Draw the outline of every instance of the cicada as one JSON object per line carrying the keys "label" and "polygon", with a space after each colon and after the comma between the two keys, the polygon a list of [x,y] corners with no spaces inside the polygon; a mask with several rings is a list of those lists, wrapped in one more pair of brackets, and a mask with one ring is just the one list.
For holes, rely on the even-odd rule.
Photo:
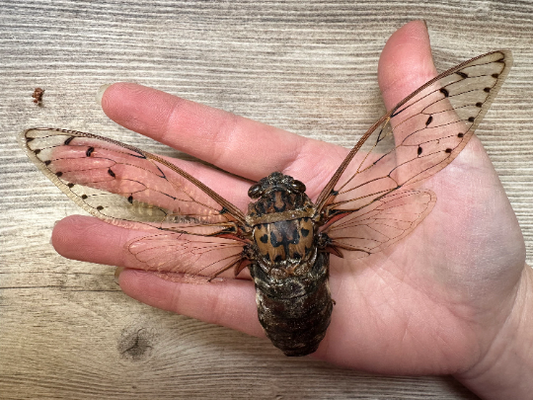
{"label": "cicada", "polygon": [[512,64],[511,52],[500,50],[481,55],[454,67],[428,82],[403,100],[379,120],[359,139],[315,200],[308,198],[304,182],[276,171],[252,185],[248,192],[251,201],[246,213],[181,168],[164,158],[107,138],[72,130],[49,128],[31,128],[21,134],[21,143],[30,158],[50,180],[86,211],[106,222],[143,232],[126,245],[134,267],[156,272],[201,276],[210,281],[230,270],[236,277],[247,267],[255,284],[259,320],[268,338],[288,356],[302,356],[315,352],[326,333],[334,305],[328,283],[330,256],[341,257],[348,251],[361,258],[377,253],[408,235],[431,211],[436,201],[436,195],[419,184],[449,165],[467,144],[501,86]]}

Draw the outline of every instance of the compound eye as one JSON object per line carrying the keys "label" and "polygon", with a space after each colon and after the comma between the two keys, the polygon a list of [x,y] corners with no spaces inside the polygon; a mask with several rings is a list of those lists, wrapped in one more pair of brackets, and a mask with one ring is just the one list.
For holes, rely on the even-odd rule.
{"label": "compound eye", "polygon": [[258,183],[251,186],[248,192],[248,196],[252,199],[256,199],[260,197],[261,196],[263,192],[262,190],[262,186]]}
{"label": "compound eye", "polygon": [[293,190],[303,193],[306,191],[306,187],[305,184],[300,181],[296,180],[295,179],[291,185],[291,186]]}

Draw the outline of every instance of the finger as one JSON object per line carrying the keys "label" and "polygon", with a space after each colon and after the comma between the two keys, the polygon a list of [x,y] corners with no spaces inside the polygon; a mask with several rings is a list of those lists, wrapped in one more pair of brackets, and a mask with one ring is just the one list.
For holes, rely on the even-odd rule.
{"label": "finger", "polygon": [[52,244],[57,252],[64,257],[71,259],[115,266],[125,266],[125,246],[131,231],[121,227],[104,222],[96,218],[86,216],[74,215],[65,218],[58,222],[54,227],[51,240]]}
{"label": "finger", "polygon": [[427,28],[424,21],[414,21],[405,25],[391,35],[382,52],[378,66],[378,78],[379,84],[385,104],[388,110],[425,83],[436,76],[437,72],[433,62]]}
{"label": "finger", "polygon": [[203,284],[181,284],[158,278],[149,272],[127,269],[120,273],[118,281],[124,293],[142,302],[155,307],[174,312],[207,322],[235,329],[254,336],[265,336],[258,320],[257,311],[254,298],[255,292],[252,281],[238,280],[227,280],[222,282]]}
{"label": "finger", "polygon": [[[205,281],[216,273],[217,277],[234,278],[234,268],[221,272],[219,268],[232,265],[225,264],[224,257],[230,254],[236,258],[242,251],[242,243],[225,240],[217,241],[216,237],[211,239],[204,237],[197,239],[187,238],[183,239],[177,234],[172,234],[167,231],[130,229],[104,222],[96,218],[78,215],[74,215],[63,219],[55,225],[52,236],[52,244],[57,252],[66,258],[127,268],[156,272],[170,279],[186,274],[192,276],[201,276],[200,281]],[[251,279],[248,270],[244,270],[238,275],[239,279]],[[143,247],[139,247],[138,240],[153,239]],[[129,247],[136,241],[138,246],[133,250]],[[222,242],[226,248],[220,249]]]}
{"label": "finger", "polygon": [[[119,284],[126,294],[149,305],[192,317],[203,321],[236,329],[255,336],[265,336],[258,321],[254,295],[254,286],[250,280],[238,279],[229,279],[221,282],[198,284],[182,284],[162,279],[149,272],[139,270],[125,269],[119,276]],[[52,238],[52,243],[57,252],[65,257],[78,260],[117,266],[128,266],[129,254],[124,253],[124,243],[136,232],[105,223],[95,218],[83,216],[71,216],[62,220],[55,226]]]}
{"label": "finger", "polygon": [[[179,150],[211,163],[228,172],[256,181],[275,171],[284,172],[303,180],[309,177],[313,177],[308,168],[319,156],[326,161],[331,158],[333,164],[332,169],[338,165],[338,155],[343,153],[344,149],[318,141],[309,139],[242,117],[220,110],[186,100],[151,88],[129,83],[116,83],[107,88],[102,96],[102,106],[105,113],[116,122],[130,129],[143,134]],[[333,156],[328,158],[330,152]]]}

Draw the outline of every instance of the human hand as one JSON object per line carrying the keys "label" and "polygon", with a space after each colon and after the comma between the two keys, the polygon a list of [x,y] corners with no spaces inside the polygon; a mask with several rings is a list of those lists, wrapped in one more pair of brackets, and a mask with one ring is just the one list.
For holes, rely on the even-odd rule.
{"label": "human hand", "polygon": [[[525,267],[525,247],[517,221],[497,176],[478,139],[474,137],[453,162],[422,185],[436,193],[437,202],[433,210],[410,235],[380,253],[355,261],[348,251],[342,260],[332,256],[330,286],[335,304],[330,327],[315,356],[339,365],[375,372],[397,374],[454,374],[475,390],[482,368],[489,368],[491,358],[496,363],[495,345],[508,336],[524,311],[516,305],[532,303],[524,286],[532,280],[530,269]],[[315,198],[348,152],[345,148],[308,139],[218,110],[197,104],[148,88],[130,84],[114,84],[103,93],[102,106],[107,115],[120,124],[252,181],[256,181],[274,171],[280,171],[305,182],[309,197]],[[146,271],[127,269],[120,274],[120,285],[125,293],[150,305],[260,336],[264,335],[257,319],[253,282],[241,278],[214,285],[192,285],[163,280]],[[413,22],[396,31],[383,49],[379,67],[379,82],[388,109],[437,74],[432,62],[427,32],[423,23]],[[135,236],[134,232],[87,217],[73,216],[58,223],[54,229],[53,244],[59,253],[69,258],[122,266],[127,258],[125,244]],[[203,166],[191,166],[194,175],[242,209],[246,208],[249,182],[215,172]]]}

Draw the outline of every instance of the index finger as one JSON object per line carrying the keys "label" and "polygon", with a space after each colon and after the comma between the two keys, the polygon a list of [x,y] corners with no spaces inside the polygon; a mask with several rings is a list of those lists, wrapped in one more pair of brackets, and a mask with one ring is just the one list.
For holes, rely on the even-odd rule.
{"label": "index finger", "polygon": [[309,169],[302,166],[310,163],[311,155],[318,155],[333,154],[330,171],[336,168],[338,154],[342,154],[343,149],[333,145],[299,136],[280,129],[227,112],[180,98],[151,88],[129,83],[116,83],[106,89],[102,97],[102,106],[104,111],[111,119],[127,128],[152,138],[160,142],[210,163],[228,172],[256,181],[275,171],[285,172],[303,180],[313,177]]}

